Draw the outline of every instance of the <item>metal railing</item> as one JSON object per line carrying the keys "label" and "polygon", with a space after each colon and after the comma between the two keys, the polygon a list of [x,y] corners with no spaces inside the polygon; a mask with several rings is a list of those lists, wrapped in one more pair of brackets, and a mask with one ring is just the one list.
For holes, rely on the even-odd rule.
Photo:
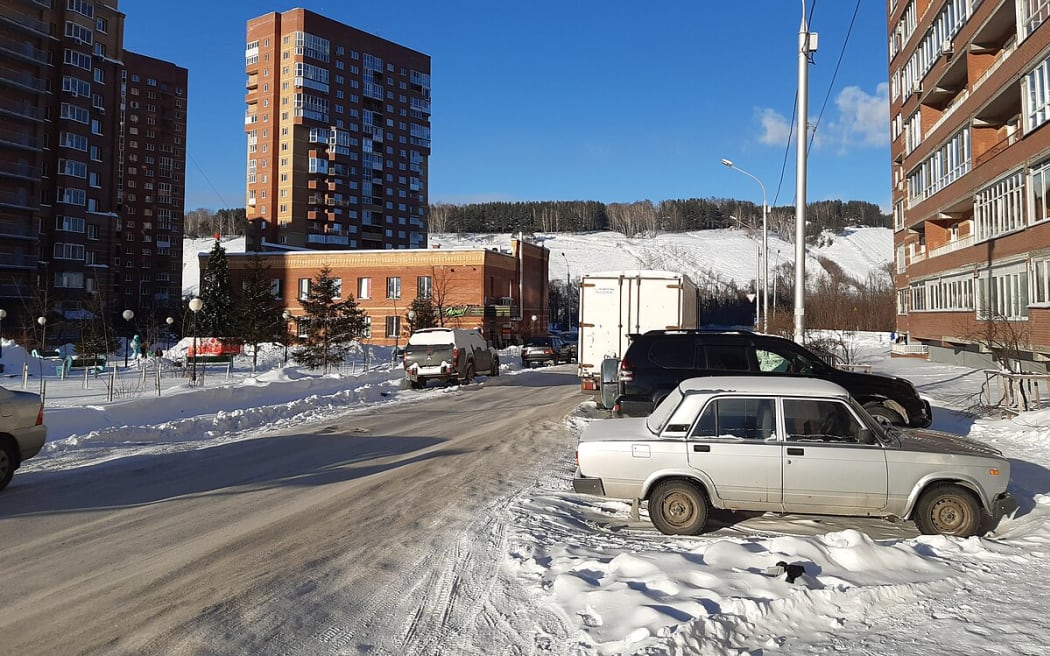
{"label": "metal railing", "polygon": [[1006,413],[1014,415],[1027,411],[1050,407],[1050,374],[1020,374],[1008,372],[985,370],[986,379],[982,389],[982,400],[985,406],[997,408]]}

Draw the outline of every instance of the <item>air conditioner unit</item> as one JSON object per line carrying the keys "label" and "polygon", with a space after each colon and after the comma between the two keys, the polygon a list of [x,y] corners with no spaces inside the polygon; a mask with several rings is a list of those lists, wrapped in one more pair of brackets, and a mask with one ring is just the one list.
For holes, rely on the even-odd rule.
{"label": "air conditioner unit", "polygon": [[914,82],[911,91],[912,94],[920,94],[922,91],[922,82]]}
{"label": "air conditioner unit", "polygon": [[941,45],[941,53],[945,55],[951,55],[954,51],[953,43],[949,40],[944,40]]}

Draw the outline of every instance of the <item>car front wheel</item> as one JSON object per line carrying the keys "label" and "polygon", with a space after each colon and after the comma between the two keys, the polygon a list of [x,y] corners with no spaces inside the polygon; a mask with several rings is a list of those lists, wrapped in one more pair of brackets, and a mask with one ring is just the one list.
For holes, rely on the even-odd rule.
{"label": "car front wheel", "polygon": [[676,480],[659,483],[649,497],[648,506],[650,518],[655,527],[663,533],[670,535],[697,535],[704,529],[708,514],[708,505],[704,494],[697,486],[685,481]]}
{"label": "car front wheel", "polygon": [[971,537],[979,532],[983,515],[980,505],[972,492],[958,485],[950,484],[935,485],[924,492],[917,505],[914,514],[914,520],[920,532],[928,535],[939,534],[961,537]]}

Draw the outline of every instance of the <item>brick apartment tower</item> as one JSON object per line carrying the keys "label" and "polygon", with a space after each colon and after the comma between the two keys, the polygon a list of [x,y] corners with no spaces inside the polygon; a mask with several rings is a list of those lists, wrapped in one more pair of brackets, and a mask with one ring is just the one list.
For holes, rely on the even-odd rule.
{"label": "brick apartment tower", "polygon": [[248,21],[246,52],[247,215],[250,223],[248,250],[287,247],[319,249],[397,249],[427,246],[427,164],[430,152],[430,57],[301,8],[285,12],[267,14]]}
{"label": "brick apartment tower", "polygon": [[[0,0],[0,306],[7,314],[0,326],[5,336],[39,339],[37,317],[46,315],[49,344],[75,340],[81,320],[91,312],[117,325],[122,310],[131,309],[139,316],[177,310],[180,301],[186,71],[171,64],[126,52],[123,48],[124,17],[114,0]],[[143,96],[150,79],[159,85],[155,111],[131,108],[132,79],[141,78]],[[142,217],[159,214],[160,206],[169,209],[169,228],[142,225]],[[131,186],[141,189],[147,178],[158,190],[149,198],[127,196]],[[166,272],[172,284],[153,289],[158,271]],[[171,159],[168,178],[160,161],[165,155]],[[157,160],[148,170],[144,167],[146,154]],[[171,260],[155,245],[164,242]],[[138,223],[133,237],[127,218]],[[129,260],[126,250],[134,244],[134,255]]]}
{"label": "brick apartment tower", "polygon": [[1025,0],[994,2],[974,0],[888,0],[890,102],[897,327],[909,342],[900,351],[928,352],[931,359],[981,366],[988,363],[981,342],[989,329],[1023,335],[1025,369],[1043,372],[1050,357],[1050,209],[1047,205],[1050,173],[1050,4]]}

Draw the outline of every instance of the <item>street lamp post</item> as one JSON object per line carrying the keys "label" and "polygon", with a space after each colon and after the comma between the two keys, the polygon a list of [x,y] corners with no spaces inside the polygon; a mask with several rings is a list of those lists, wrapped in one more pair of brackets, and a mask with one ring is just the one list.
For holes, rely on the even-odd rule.
{"label": "street lamp post", "polygon": [[762,192],[762,273],[761,278],[762,290],[761,294],[762,302],[762,331],[767,333],[768,327],[768,213],[768,207],[765,187],[758,177],[746,171],[735,166],[731,160],[723,158],[720,163],[750,177],[758,183]]}
{"label": "street lamp post", "polygon": [[193,323],[193,348],[192,350],[193,356],[191,378],[191,384],[196,384],[196,378],[197,344],[198,331],[197,330],[197,315],[203,305],[203,301],[198,297],[194,297],[189,301],[188,306],[193,313],[194,320]]}
{"label": "street lamp post", "polygon": [[41,394],[43,394],[44,381],[43,368],[43,364],[46,346],[46,326],[47,320],[45,316],[41,316],[36,320],[41,327],[41,340],[39,365]]}
{"label": "street lamp post", "polygon": [[534,313],[531,317],[531,325],[530,336],[536,336],[536,322],[538,318]]}
{"label": "street lamp post", "polygon": [[566,326],[568,330],[572,330],[571,311],[571,301],[570,297],[571,291],[571,279],[568,259],[566,254],[563,251],[562,254],[566,264],[566,299],[565,303],[566,307]]}
{"label": "street lamp post", "polygon": [[282,313],[282,317],[285,323],[285,333],[283,341],[284,343],[284,365],[287,366],[288,358],[288,343],[290,339],[290,336],[288,328],[288,324],[292,317],[290,311],[286,309]]}
{"label": "street lamp post", "polygon": [[168,331],[167,350],[171,350],[172,336],[172,328],[174,321],[174,317],[168,316],[165,321],[168,327]]}
{"label": "street lamp post", "polygon": [[[128,322],[129,326],[129,334],[131,322],[134,317],[134,312],[129,309],[125,309],[122,314],[123,319]],[[129,354],[129,341],[127,337],[125,339],[125,368],[129,367],[128,366]]]}

